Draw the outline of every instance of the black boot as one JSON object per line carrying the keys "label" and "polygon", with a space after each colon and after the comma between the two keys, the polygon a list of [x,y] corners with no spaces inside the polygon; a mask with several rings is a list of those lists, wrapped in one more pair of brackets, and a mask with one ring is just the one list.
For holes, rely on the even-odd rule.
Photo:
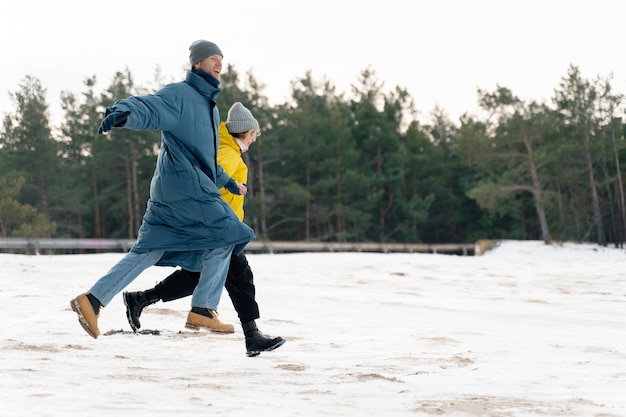
{"label": "black boot", "polygon": [[123,294],[124,302],[126,306],[126,313],[129,324],[133,331],[136,332],[141,326],[139,319],[143,309],[147,306],[156,303],[160,298],[155,289],[149,289],[145,291],[131,292],[124,292]]}
{"label": "black boot", "polygon": [[258,329],[254,320],[242,324],[244,333],[247,352],[246,353],[248,357],[256,356],[265,351],[271,351],[283,345],[286,341],[281,337],[269,338],[264,336]]}

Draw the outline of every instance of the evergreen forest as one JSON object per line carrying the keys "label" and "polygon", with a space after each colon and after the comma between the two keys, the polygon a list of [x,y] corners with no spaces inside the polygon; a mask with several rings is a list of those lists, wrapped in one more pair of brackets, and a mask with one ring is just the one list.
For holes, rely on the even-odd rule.
{"label": "evergreen forest", "polygon": [[[592,242],[621,246],[625,240],[626,210],[622,169],[626,156],[622,95],[613,89],[611,77],[584,78],[575,64],[568,67],[548,102],[525,101],[508,88],[498,85],[494,91],[476,90],[479,111],[451,121],[441,107],[432,110],[425,121],[419,121],[418,110],[406,89],[398,85],[388,90],[372,68],[363,69],[348,92],[339,92],[329,79],[313,79],[311,72],[291,81],[291,96],[285,103],[270,105],[262,83],[251,73],[240,74],[231,64],[222,75],[222,91],[217,100],[223,122],[232,103],[239,100],[251,110],[261,125],[262,135],[244,156],[249,170],[245,220],[262,240],[359,242],[458,243],[495,239]],[[116,129],[106,135],[96,135],[105,111],[116,99],[152,93],[165,83],[155,76],[153,87],[136,85],[129,69],[117,73],[106,88],[98,87],[95,77],[85,78],[83,92],[63,92],[59,98],[64,117],[59,127],[51,125],[45,86],[28,74],[10,95],[14,108],[3,115],[0,133],[0,233],[1,237],[96,238],[135,238],[149,197],[149,186],[160,144],[160,132]]]}

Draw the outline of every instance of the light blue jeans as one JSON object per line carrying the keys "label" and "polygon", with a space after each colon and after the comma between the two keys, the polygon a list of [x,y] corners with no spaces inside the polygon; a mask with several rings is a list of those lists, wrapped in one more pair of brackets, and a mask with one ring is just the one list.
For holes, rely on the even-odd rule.
{"label": "light blue jeans", "polygon": [[204,255],[203,264],[200,279],[192,295],[191,306],[211,309],[216,311],[223,291],[230,263],[230,259],[234,246],[220,248],[207,250]]}
{"label": "light blue jeans", "polygon": [[[130,251],[88,290],[101,302],[103,306],[107,306],[116,295],[123,290],[145,270],[154,265],[161,259],[166,251],[152,251],[141,253]],[[217,310],[227,275],[233,246],[207,250],[204,255],[203,264],[200,280],[192,296],[191,306],[207,308]]]}

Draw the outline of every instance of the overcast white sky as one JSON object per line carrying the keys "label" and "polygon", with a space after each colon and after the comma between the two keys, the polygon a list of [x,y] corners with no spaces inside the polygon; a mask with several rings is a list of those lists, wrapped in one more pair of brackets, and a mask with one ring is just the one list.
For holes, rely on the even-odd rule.
{"label": "overcast white sky", "polygon": [[0,114],[15,111],[8,92],[15,92],[26,75],[38,77],[46,91],[54,120],[61,118],[59,93],[64,90],[81,93],[85,77],[97,75],[99,88],[107,87],[115,73],[128,67],[138,83],[146,85],[154,79],[155,67],[160,66],[164,75],[179,81],[187,65],[189,43],[197,39],[206,39],[216,42],[225,54],[225,64],[233,64],[240,74],[252,69],[257,80],[267,85],[265,92],[273,104],[283,102],[290,92],[290,82],[311,70],[315,80],[326,76],[341,91],[348,92],[362,70],[371,66],[388,92],[398,85],[407,88],[422,115],[427,116],[437,104],[455,121],[462,112],[475,110],[477,88],[492,90],[499,84],[509,88],[523,99],[548,100],[571,64],[577,65],[586,79],[613,74],[613,86],[619,92],[626,92],[626,57],[624,53],[623,20],[626,3],[611,0],[567,1],[430,0],[426,1],[385,0],[292,2],[285,0],[239,0],[234,2],[139,0],[118,2],[66,0],[24,0],[2,4],[0,11],[0,36],[2,59],[0,82]]}

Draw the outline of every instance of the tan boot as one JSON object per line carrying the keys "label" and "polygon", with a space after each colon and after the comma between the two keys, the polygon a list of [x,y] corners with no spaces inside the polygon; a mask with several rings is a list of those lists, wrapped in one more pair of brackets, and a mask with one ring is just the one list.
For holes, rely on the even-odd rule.
{"label": "tan boot", "polygon": [[217,313],[215,310],[207,309],[201,309],[203,310],[202,314],[197,313],[190,311],[188,315],[185,327],[192,330],[200,330],[201,327],[219,333],[234,333],[234,325],[222,323],[217,317]]}
{"label": "tan boot", "polygon": [[83,293],[70,301],[70,304],[73,311],[77,313],[79,322],[87,333],[94,338],[97,338],[100,334],[97,323],[99,312],[94,312],[93,308],[87,296],[88,293]]}

